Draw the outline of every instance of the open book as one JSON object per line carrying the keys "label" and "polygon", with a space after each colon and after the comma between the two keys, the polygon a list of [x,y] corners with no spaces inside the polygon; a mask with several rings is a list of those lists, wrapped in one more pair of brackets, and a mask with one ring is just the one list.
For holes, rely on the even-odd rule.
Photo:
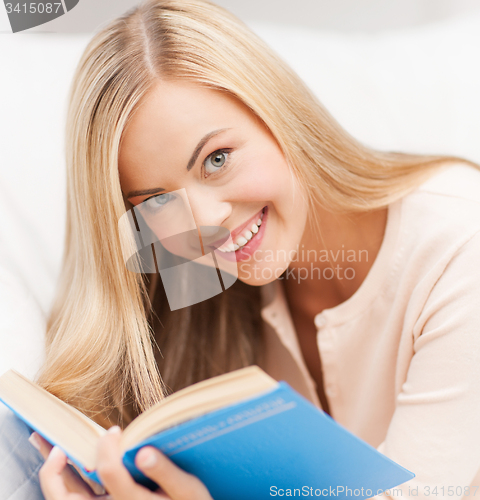
{"label": "open book", "polygon": [[[159,449],[181,468],[199,477],[207,487],[215,500],[236,500],[268,498],[288,489],[309,492],[315,497],[315,490],[334,490],[337,496],[366,498],[411,479],[414,475],[353,435],[283,382],[277,382],[255,365],[197,383],[169,396],[133,420],[122,433],[123,462],[136,481],[153,490],[158,486],[143,475],[134,464],[135,455],[142,446],[151,445]],[[43,389],[14,370],[10,370],[0,377],[0,399],[21,419],[51,443],[59,446],[87,478],[102,484],[95,470],[97,440],[107,431],[75,409]],[[355,495],[347,490],[361,490],[361,494]]]}

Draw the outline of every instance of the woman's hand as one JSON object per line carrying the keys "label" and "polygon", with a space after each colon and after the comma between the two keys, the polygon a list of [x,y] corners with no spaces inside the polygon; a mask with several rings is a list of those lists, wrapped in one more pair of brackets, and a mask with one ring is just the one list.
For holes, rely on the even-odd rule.
{"label": "woman's hand", "polygon": [[[52,445],[37,433],[33,432],[29,439],[30,443],[37,449],[46,461],[39,471],[39,476],[40,484],[46,500],[61,499],[66,500],[71,498],[77,500],[84,500],[96,498],[98,500],[111,498],[108,496],[95,496],[95,490],[100,490],[99,485],[92,484],[92,488],[84,481],[69,467],[67,467],[67,458],[60,448],[56,447],[52,449]],[[55,493],[56,490],[61,493]]]}
{"label": "woman's hand", "polygon": [[153,447],[145,447],[140,450],[135,459],[136,466],[148,477],[161,486],[162,491],[153,492],[135,482],[123,464],[120,449],[121,430],[117,427],[113,427],[100,439],[97,451],[97,472],[109,495],[96,496],[91,488],[77,477],[72,470],[66,467],[67,461],[66,457],[60,449],[56,447],[50,452],[51,447],[44,439],[40,451],[46,460],[39,473],[40,483],[46,500],[89,500],[93,498],[111,500],[212,500],[208,490],[198,478],[180,469],[164,455]]}

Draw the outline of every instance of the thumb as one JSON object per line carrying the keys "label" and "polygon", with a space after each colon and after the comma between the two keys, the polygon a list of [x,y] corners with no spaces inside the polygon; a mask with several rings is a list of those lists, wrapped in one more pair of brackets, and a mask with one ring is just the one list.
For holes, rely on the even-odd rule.
{"label": "thumb", "polygon": [[148,477],[157,483],[168,496],[170,499],[182,499],[213,500],[204,484],[195,476],[181,469],[162,453],[157,449],[151,446],[145,446],[136,455],[135,462],[138,468]]}

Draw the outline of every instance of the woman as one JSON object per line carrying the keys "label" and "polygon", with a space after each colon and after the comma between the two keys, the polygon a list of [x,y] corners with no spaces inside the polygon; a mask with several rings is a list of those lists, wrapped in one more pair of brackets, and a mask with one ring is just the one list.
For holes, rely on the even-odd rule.
{"label": "woman", "polygon": [[[212,376],[256,362],[274,377],[285,380],[354,433],[416,474],[416,478],[400,488],[402,496],[449,496],[449,486],[457,497],[470,495],[480,465],[477,452],[480,434],[476,419],[480,405],[474,389],[480,378],[478,363],[480,317],[475,303],[479,290],[480,213],[478,203],[480,173],[475,165],[457,158],[378,152],[359,144],[338,125],[294,73],[251,32],[223,9],[201,0],[151,0],[112,23],[93,38],[81,61],[74,81],[68,118],[68,223],[65,256],[57,298],[48,324],[47,359],[37,382],[106,427],[114,426],[99,446],[98,471],[112,499],[152,498],[193,499],[210,498],[205,486],[152,449],[141,450],[138,465],[164,489],[153,494],[130,480],[117,453],[121,427],[168,393]],[[168,207],[169,193],[185,189],[196,225],[223,227],[232,233],[233,245],[223,245],[219,251],[236,255],[238,281],[224,292],[188,307],[171,311],[165,291],[154,274],[134,273],[126,268],[117,221],[133,207]],[[49,500],[88,499],[94,494],[66,464],[65,456],[34,434],[32,440],[47,462],[38,468],[43,495]]]}

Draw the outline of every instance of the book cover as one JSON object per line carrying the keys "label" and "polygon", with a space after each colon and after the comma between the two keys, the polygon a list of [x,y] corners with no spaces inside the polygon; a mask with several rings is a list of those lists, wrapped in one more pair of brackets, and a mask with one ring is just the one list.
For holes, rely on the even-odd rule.
{"label": "book cover", "polygon": [[[134,458],[139,449],[147,444],[157,447],[182,469],[199,477],[208,488],[214,500],[237,500],[270,498],[290,490],[292,496],[311,496],[334,496],[338,498],[368,498],[413,478],[414,474],[394,462],[335,422],[332,418],[294,391],[287,383],[281,381],[274,390],[178,425],[149,438],[125,453],[124,464],[137,482],[153,489],[157,486],[134,466]],[[101,484],[95,471],[85,474]]]}

